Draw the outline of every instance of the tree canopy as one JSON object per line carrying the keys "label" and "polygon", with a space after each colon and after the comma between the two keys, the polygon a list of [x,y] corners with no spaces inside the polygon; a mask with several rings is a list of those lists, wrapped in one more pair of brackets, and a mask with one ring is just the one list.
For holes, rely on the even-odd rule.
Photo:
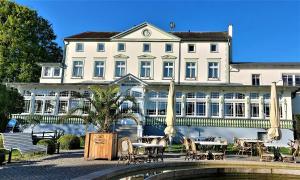
{"label": "tree canopy", "polygon": [[19,113],[23,112],[24,101],[23,100],[23,96],[20,95],[16,89],[9,88],[5,86],[0,84],[0,127],[0,132],[3,131],[6,126],[7,123],[10,115],[14,113]]}
{"label": "tree canopy", "polygon": [[37,14],[37,12],[28,8],[6,0],[0,0],[0,81],[30,82],[34,82],[38,81],[40,74],[40,67],[35,63],[40,62],[60,62],[62,57],[62,51],[61,49],[54,40],[56,39],[56,35],[55,35],[51,25],[48,21]]}

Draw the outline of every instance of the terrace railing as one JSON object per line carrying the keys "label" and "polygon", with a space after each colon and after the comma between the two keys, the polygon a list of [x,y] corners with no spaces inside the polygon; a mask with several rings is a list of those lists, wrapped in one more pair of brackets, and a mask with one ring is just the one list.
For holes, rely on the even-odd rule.
{"label": "terrace railing", "polygon": [[[176,117],[176,126],[191,126],[212,127],[225,127],[246,128],[269,128],[270,126],[270,121],[267,119],[238,119],[216,118],[208,118],[186,117]],[[145,125],[155,126],[156,125],[166,125],[165,121],[165,117],[145,117]],[[286,129],[293,129],[293,121],[291,120],[280,120],[281,128]]]}
{"label": "terrace railing", "polygon": [[[83,124],[83,119],[81,118],[70,118],[66,119],[63,121],[60,120],[62,116],[44,115],[34,115],[40,117],[40,123],[49,124]],[[24,123],[27,117],[31,115],[15,114],[14,114],[13,113],[12,118],[18,119],[21,124]]]}

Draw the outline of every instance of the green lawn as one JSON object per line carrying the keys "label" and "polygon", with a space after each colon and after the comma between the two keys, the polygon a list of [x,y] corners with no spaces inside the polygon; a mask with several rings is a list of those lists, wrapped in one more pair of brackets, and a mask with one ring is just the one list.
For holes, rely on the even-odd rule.
{"label": "green lawn", "polygon": [[[17,150],[13,150],[12,155],[12,161],[15,161],[26,160],[35,158],[45,156],[45,154],[43,153],[39,153],[31,154],[33,153],[24,154],[22,157],[19,151]],[[6,162],[8,159],[8,150],[7,152],[4,148],[3,150],[3,143],[2,136],[0,133],[0,152],[6,152]]]}

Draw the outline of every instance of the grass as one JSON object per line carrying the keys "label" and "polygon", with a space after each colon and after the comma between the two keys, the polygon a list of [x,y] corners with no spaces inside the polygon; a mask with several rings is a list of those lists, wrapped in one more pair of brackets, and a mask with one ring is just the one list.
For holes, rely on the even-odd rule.
{"label": "grass", "polygon": [[[13,150],[12,153],[12,161],[16,161],[27,160],[40,157],[45,156],[45,153],[29,153],[23,154],[23,157],[21,154],[18,150]],[[3,141],[1,133],[0,135],[0,152],[5,152],[6,154],[6,160],[8,160],[8,155],[9,151],[5,150],[3,146]]]}

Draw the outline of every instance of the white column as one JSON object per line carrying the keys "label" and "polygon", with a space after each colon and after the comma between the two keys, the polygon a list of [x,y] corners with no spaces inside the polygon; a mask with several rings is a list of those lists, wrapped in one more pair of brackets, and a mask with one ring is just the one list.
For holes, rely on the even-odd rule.
{"label": "white column", "polygon": [[224,95],[222,94],[220,94],[219,101],[219,116],[220,118],[224,118]]}
{"label": "white column", "polygon": [[250,102],[249,93],[245,98],[245,117],[248,119],[250,119]]}
{"label": "white column", "polygon": [[55,106],[54,115],[58,115],[59,103],[59,95],[57,91],[55,94]]}
{"label": "white column", "polygon": [[264,101],[263,96],[260,96],[259,99],[259,117],[260,119],[264,119]]}
{"label": "white column", "polygon": [[211,100],[209,95],[207,95],[206,98],[206,117],[210,117],[211,115],[211,109],[210,111],[211,107]]}
{"label": "white column", "polygon": [[34,108],[35,104],[35,93],[31,93],[31,100],[30,98],[31,102],[30,105],[30,109],[29,113],[32,114],[34,114],[35,106]]}

